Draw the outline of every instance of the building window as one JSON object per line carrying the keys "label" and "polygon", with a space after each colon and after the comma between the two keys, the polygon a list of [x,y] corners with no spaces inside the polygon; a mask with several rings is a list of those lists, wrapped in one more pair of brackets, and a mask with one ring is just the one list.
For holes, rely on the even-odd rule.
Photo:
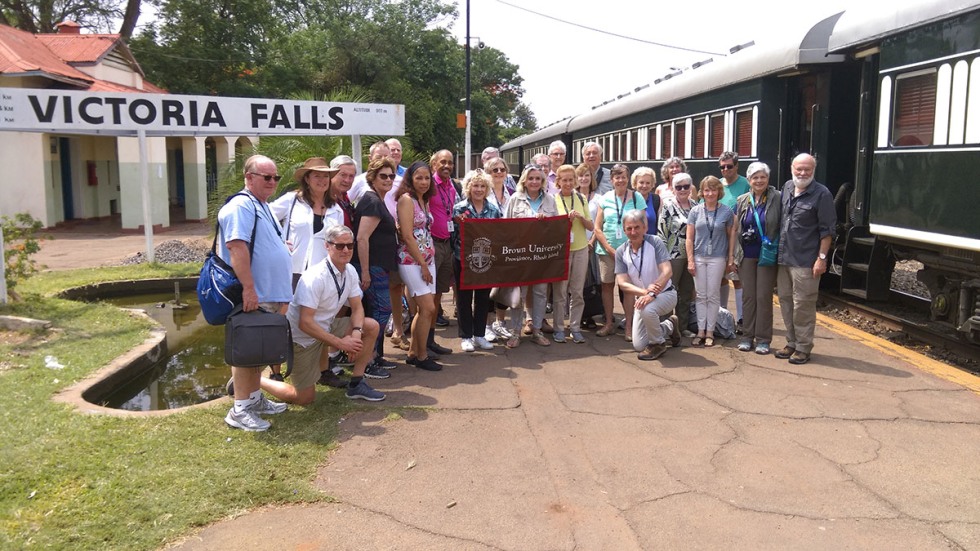
{"label": "building window", "polygon": [[709,148],[709,158],[718,158],[724,151],[724,114],[718,114],[710,117],[709,128],[710,133]]}
{"label": "building window", "polygon": [[705,140],[706,136],[705,131],[705,118],[698,118],[693,121],[693,133],[694,141],[693,145],[692,158],[701,158],[705,156]]}
{"label": "building window", "polygon": [[686,136],[686,123],[682,121],[675,122],[675,135],[674,139],[676,155],[680,157],[688,157],[686,150],[685,152]]}
{"label": "building window", "polygon": [[937,82],[937,74],[933,69],[924,74],[903,75],[896,78],[895,85],[894,105],[891,137],[893,146],[923,146],[932,144],[935,121]]}
{"label": "building window", "polygon": [[745,110],[736,113],[736,151],[740,157],[751,157],[753,149],[752,147],[753,137],[753,110]]}

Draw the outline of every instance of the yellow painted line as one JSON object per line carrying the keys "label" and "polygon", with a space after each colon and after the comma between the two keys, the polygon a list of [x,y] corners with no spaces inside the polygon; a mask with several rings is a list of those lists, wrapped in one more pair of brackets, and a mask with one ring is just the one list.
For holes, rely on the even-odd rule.
{"label": "yellow painted line", "polygon": [[980,377],[928,357],[919,353],[900,346],[885,339],[872,335],[832,318],[818,313],[817,320],[820,325],[834,332],[898,359],[903,360],[920,370],[966,388],[980,395]]}

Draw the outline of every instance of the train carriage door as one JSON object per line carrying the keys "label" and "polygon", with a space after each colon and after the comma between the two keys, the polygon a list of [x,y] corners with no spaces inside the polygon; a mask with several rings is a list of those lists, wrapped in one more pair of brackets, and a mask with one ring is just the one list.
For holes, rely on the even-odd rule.
{"label": "train carriage door", "polygon": [[868,225],[867,205],[869,204],[873,155],[877,138],[876,114],[878,109],[878,79],[879,55],[875,54],[865,58],[861,66],[861,85],[858,124],[858,136],[856,166],[853,183],[854,187],[851,200],[847,206],[848,222],[857,225]]}

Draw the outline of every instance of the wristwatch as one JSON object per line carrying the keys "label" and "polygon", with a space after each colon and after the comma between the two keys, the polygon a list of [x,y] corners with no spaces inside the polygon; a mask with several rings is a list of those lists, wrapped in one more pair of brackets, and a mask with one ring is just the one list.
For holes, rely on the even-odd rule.
{"label": "wristwatch", "polygon": [[646,294],[651,298],[656,298],[656,293],[652,291],[650,291]]}
{"label": "wristwatch", "polygon": [[819,253],[818,258],[821,260],[826,260],[827,258],[827,254],[823,253]]}

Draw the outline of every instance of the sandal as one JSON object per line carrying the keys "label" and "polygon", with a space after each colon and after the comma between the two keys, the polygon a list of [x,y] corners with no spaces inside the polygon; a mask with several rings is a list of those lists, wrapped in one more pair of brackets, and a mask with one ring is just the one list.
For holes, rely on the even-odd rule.
{"label": "sandal", "polygon": [[389,338],[392,344],[392,345],[399,349],[407,351],[411,349],[410,339],[406,337],[399,337],[393,336]]}
{"label": "sandal", "polygon": [[709,336],[704,338],[704,346],[707,347],[712,347],[714,344],[714,338]]}
{"label": "sandal", "polygon": [[703,337],[699,336],[694,336],[696,337],[692,338],[691,345],[694,347],[698,347],[702,345],[703,341]]}

